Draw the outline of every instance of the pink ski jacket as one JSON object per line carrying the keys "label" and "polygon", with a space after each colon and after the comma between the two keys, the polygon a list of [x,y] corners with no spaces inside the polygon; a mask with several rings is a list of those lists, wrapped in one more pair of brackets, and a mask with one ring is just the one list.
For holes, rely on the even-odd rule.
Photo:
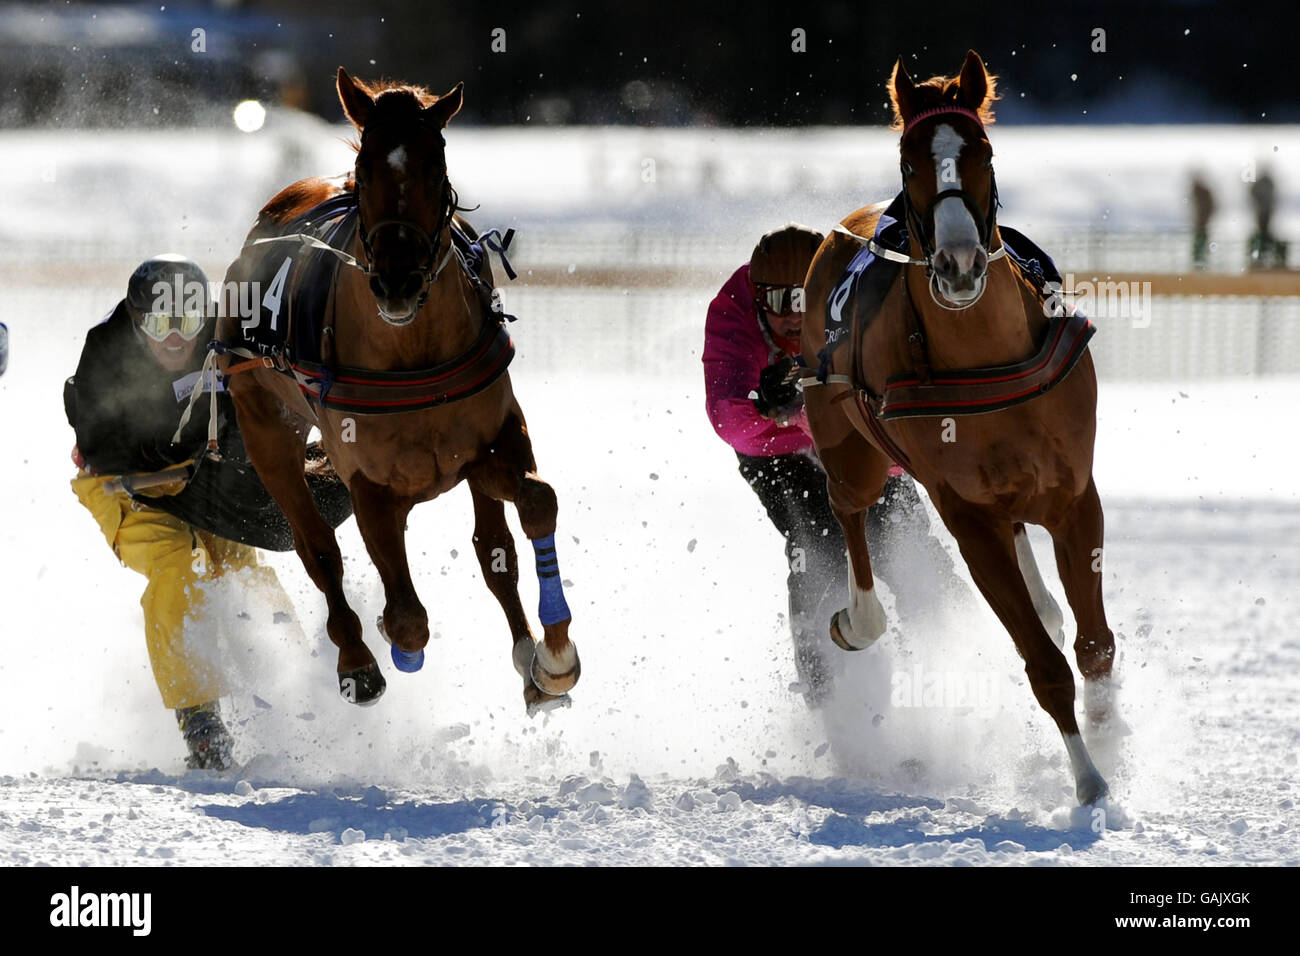
{"label": "pink ski jacket", "polygon": [[747,263],[738,268],[710,304],[707,315],[703,356],[707,412],[711,423],[719,436],[737,451],[749,456],[770,456],[811,450],[813,446],[803,409],[790,416],[788,425],[782,426],[759,415],[748,395],[758,387],[760,373],[765,367],[787,354],[766,342],[755,303],[755,290],[749,279],[749,267]]}

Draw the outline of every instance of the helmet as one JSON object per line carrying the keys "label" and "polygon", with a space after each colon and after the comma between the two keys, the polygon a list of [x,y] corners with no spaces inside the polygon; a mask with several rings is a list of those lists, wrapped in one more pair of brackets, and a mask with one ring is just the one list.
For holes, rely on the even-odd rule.
{"label": "helmet", "polygon": [[764,285],[790,287],[801,287],[814,255],[824,239],[822,234],[808,227],[793,222],[784,227],[765,234],[759,241],[752,254],[750,262],[750,279],[756,285]]}
{"label": "helmet", "polygon": [[[163,339],[173,327],[179,329],[184,337],[191,338],[197,335],[210,310],[208,280],[202,269],[192,260],[176,254],[163,254],[144,261],[132,274],[128,283],[126,305],[135,323],[154,338]],[[173,317],[177,322],[168,322]]]}

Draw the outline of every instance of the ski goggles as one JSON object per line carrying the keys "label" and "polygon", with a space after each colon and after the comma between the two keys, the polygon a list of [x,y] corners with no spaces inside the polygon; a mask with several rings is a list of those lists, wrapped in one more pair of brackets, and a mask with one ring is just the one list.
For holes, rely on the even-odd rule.
{"label": "ski goggles", "polygon": [[795,287],[781,286],[758,286],[758,299],[768,311],[775,315],[786,316],[795,313],[794,302]]}
{"label": "ski goggles", "polygon": [[148,312],[143,315],[140,324],[141,330],[153,340],[160,342],[176,331],[185,341],[193,340],[203,328],[205,317],[202,312],[189,312],[179,315],[163,312]]}

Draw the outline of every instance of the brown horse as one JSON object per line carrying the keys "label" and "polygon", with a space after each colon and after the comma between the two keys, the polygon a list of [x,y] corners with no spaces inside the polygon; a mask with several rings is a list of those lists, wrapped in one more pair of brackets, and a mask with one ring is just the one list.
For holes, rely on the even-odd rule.
{"label": "brown horse", "polygon": [[[991,123],[996,81],[973,50],[958,75],[914,83],[899,59],[889,83],[900,147],[909,249],[898,253],[904,264],[870,322],[858,321],[856,300],[840,304],[853,321],[850,347],[828,347],[829,296],[876,227],[886,204],[865,207],[849,215],[821,246],[806,277],[807,314],[802,333],[803,361],[813,369],[826,356],[824,385],[805,379],[807,416],[828,478],[829,498],[849,544],[851,605],[831,620],[832,640],[847,650],[865,649],[885,631],[884,612],[876,596],[862,515],[880,497],[892,459],[907,467],[922,484],[958,544],[975,582],[1014,640],[1038,702],[1050,714],[1065,739],[1080,803],[1094,803],[1108,788],[1093,764],[1075,721],[1075,681],[1062,649],[1061,614],[1040,580],[1023,524],[1040,524],[1052,534],[1059,573],[1079,629],[1073,648],[1085,682],[1085,709],[1091,726],[1102,726],[1112,715],[1110,680],[1114,641],[1103,610],[1100,565],[1104,520],[1092,473],[1097,388],[1093,364],[1085,346],[1092,329],[1081,315],[1054,322],[1037,288],[1002,249],[990,145],[984,129]],[[1045,339],[1050,331],[1074,349],[1069,363]],[[1025,361],[1047,355],[1040,365]]]}
{"label": "brown horse", "polygon": [[[269,257],[286,258],[300,243],[275,240],[292,220],[323,201],[351,192],[360,216],[329,295],[329,323],[322,336],[320,368],[333,370],[326,389],[292,362],[297,379],[268,359],[231,365],[221,357],[251,462],[291,523],[297,552],[328,605],[327,632],[337,648],[339,689],[350,702],[373,703],[386,688],[377,664],[362,638],[362,624],[343,596],[341,554],[333,531],[315,508],[304,479],[304,446],[310,426],[318,426],[330,460],[350,491],[358,526],[384,586],[386,602],[379,624],[399,670],[418,670],[429,638],[428,618],[412,584],[403,536],[410,508],[468,481],[475,514],[474,545],[488,587],[505,611],[513,642],[512,660],[523,679],[528,711],[563,702],[581,672],[555,556],[556,495],[538,476],[525,421],[504,369],[514,351],[488,301],[492,274],[484,267],[479,281],[452,256],[452,225],[464,230],[448,180],[442,131],[462,105],[462,84],[440,97],[411,84],[357,82],[340,67],[336,84],[343,108],[360,135],[352,177],[300,180],[266,204],[226,282],[248,282]],[[512,501],[537,554],[544,641],[536,642],[518,596],[518,560],[503,505]],[[260,302],[280,310],[288,264]],[[228,344],[241,336],[233,318],[226,318],[218,337]],[[334,401],[350,386],[352,405]]]}

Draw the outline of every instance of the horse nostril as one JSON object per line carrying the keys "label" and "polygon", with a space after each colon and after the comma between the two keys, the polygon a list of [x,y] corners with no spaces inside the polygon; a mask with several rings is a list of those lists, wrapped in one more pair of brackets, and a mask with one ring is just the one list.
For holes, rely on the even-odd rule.
{"label": "horse nostril", "polygon": [[988,255],[986,251],[982,248],[978,248],[975,254],[972,271],[976,277],[984,275],[987,269]]}
{"label": "horse nostril", "polygon": [[387,287],[380,275],[377,274],[371,277],[369,285],[372,292],[376,298],[383,299],[389,298]]}
{"label": "horse nostril", "polygon": [[399,288],[401,298],[412,298],[418,294],[423,284],[423,277],[421,273],[417,272],[407,273]]}
{"label": "horse nostril", "polygon": [[933,257],[933,263],[936,273],[942,278],[949,279],[954,278],[957,272],[957,264],[955,259],[947,250],[941,250]]}

